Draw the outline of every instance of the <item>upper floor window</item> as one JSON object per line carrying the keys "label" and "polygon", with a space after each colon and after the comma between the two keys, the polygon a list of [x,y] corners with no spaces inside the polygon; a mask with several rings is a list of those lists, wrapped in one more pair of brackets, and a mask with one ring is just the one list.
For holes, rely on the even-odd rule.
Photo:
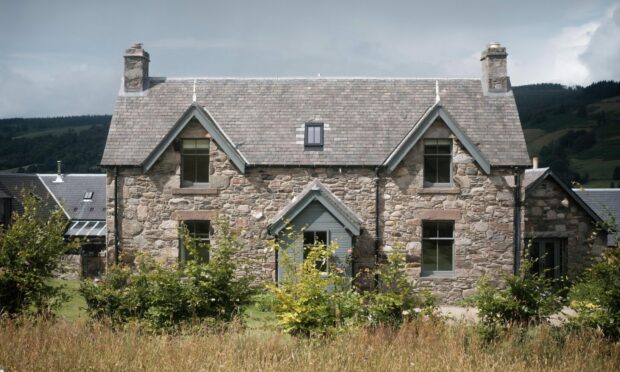
{"label": "upper floor window", "polygon": [[424,142],[424,186],[451,186],[452,182],[452,141],[449,139],[426,139]]}
{"label": "upper floor window", "polygon": [[209,262],[209,252],[210,238],[211,234],[209,221],[184,221],[184,223],[187,228],[189,235],[194,241],[196,245],[196,257],[191,254],[193,253],[188,250],[187,242],[180,241],[179,250],[179,258],[181,262],[198,258],[202,262]]}
{"label": "upper floor window", "polygon": [[183,139],[181,149],[181,162],[182,166],[181,173],[182,186],[191,186],[197,184],[209,183],[209,139]]}
{"label": "upper floor window", "polygon": [[324,145],[324,127],[323,123],[306,123],[305,130],[305,147],[307,148],[322,149]]}
{"label": "upper floor window", "polygon": [[450,221],[423,221],[422,230],[422,275],[430,275],[446,273],[452,273],[454,270],[454,222]]}

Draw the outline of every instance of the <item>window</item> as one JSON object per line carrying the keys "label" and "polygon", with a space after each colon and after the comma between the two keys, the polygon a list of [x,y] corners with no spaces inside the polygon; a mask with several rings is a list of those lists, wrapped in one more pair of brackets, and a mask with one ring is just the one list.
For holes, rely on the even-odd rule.
{"label": "window", "polygon": [[323,123],[306,123],[305,132],[305,147],[308,148],[322,149],[324,142],[323,127]]}
{"label": "window", "polygon": [[422,228],[422,275],[429,275],[445,273],[450,273],[454,271],[454,223],[451,221],[424,221]]}
{"label": "window", "polygon": [[450,139],[426,139],[424,142],[424,186],[451,186],[452,170],[452,143]]}
{"label": "window", "polygon": [[181,158],[182,168],[181,172],[182,186],[190,186],[203,183],[208,183],[209,179],[209,139],[182,139]]}
{"label": "window", "polygon": [[549,278],[557,278],[565,274],[566,274],[566,260],[567,256],[566,251],[566,239],[560,239],[552,238],[550,239],[538,239],[530,240],[526,243],[529,247],[529,254],[533,264],[532,263],[531,274],[543,274]]}
{"label": "window", "polygon": [[[318,245],[323,245],[328,244],[328,235],[327,231],[304,231],[303,236],[303,257],[304,261],[306,260],[308,255],[312,249]],[[327,270],[327,260],[326,259],[322,260],[318,260],[315,262],[315,266],[318,270],[326,272]]]}
{"label": "window", "polygon": [[88,192],[85,192],[84,196],[84,200],[92,200],[93,198],[94,192],[90,191],[86,191]]}
{"label": "window", "polygon": [[[209,262],[210,229],[210,225],[209,221],[184,221],[190,236],[195,239],[198,257],[202,262]],[[179,258],[180,262],[186,262],[187,260],[191,260],[195,258],[187,250],[182,240],[180,241]]]}

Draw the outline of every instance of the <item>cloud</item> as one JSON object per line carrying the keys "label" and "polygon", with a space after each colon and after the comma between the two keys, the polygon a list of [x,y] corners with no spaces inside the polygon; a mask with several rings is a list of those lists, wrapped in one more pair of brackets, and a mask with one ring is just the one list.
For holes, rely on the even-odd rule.
{"label": "cloud", "polygon": [[225,40],[205,40],[189,37],[183,38],[167,38],[155,40],[148,42],[149,47],[170,49],[177,48],[181,49],[185,48],[198,49],[233,48],[238,48],[242,46],[240,42]]}
{"label": "cloud", "polygon": [[590,41],[586,49],[580,56],[580,60],[587,68],[589,73],[588,78],[591,81],[606,80],[616,80],[620,79],[620,6],[615,6],[609,10],[605,18],[593,33]]}

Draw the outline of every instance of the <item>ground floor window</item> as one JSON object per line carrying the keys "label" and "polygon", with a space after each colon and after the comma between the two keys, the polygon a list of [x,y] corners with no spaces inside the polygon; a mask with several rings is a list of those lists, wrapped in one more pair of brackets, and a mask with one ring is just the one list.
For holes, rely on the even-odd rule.
{"label": "ground floor window", "polygon": [[532,239],[527,241],[527,245],[529,248],[529,255],[532,263],[531,274],[543,274],[547,277],[552,278],[557,278],[566,274],[566,239],[556,238],[547,238],[543,239]]}
{"label": "ground floor window", "polygon": [[[318,245],[324,245],[329,244],[328,235],[328,231],[303,231],[303,257],[304,261],[306,260],[308,255],[312,248]],[[317,260],[315,263],[316,267],[318,270],[326,272],[328,263],[326,259],[324,260]]]}
{"label": "ground floor window", "polygon": [[454,221],[423,221],[422,228],[422,254],[421,273],[423,276],[447,274],[454,271]]}
{"label": "ground floor window", "polygon": [[183,221],[188,230],[190,236],[192,237],[196,244],[197,257],[192,256],[192,255],[187,248],[187,242],[184,243],[182,239],[180,240],[179,249],[179,260],[182,262],[198,258],[202,262],[209,262],[209,250],[211,231],[210,221]]}

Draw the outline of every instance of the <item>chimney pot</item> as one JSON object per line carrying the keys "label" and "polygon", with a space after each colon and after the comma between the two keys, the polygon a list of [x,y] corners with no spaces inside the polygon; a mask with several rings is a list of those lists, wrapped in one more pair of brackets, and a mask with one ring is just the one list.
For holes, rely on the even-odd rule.
{"label": "chimney pot", "polygon": [[131,47],[125,50],[124,59],[124,92],[142,92],[148,88],[149,66],[150,59],[149,53],[144,50],[142,43],[134,43]]}
{"label": "chimney pot", "polygon": [[488,43],[486,49],[481,53],[482,71],[482,86],[484,94],[487,95],[495,93],[505,93],[510,91],[511,89],[510,79],[507,73],[507,55],[506,48],[502,46],[499,42]]}
{"label": "chimney pot", "polygon": [[532,169],[538,169],[539,165],[539,158],[537,157],[533,157],[532,160]]}

